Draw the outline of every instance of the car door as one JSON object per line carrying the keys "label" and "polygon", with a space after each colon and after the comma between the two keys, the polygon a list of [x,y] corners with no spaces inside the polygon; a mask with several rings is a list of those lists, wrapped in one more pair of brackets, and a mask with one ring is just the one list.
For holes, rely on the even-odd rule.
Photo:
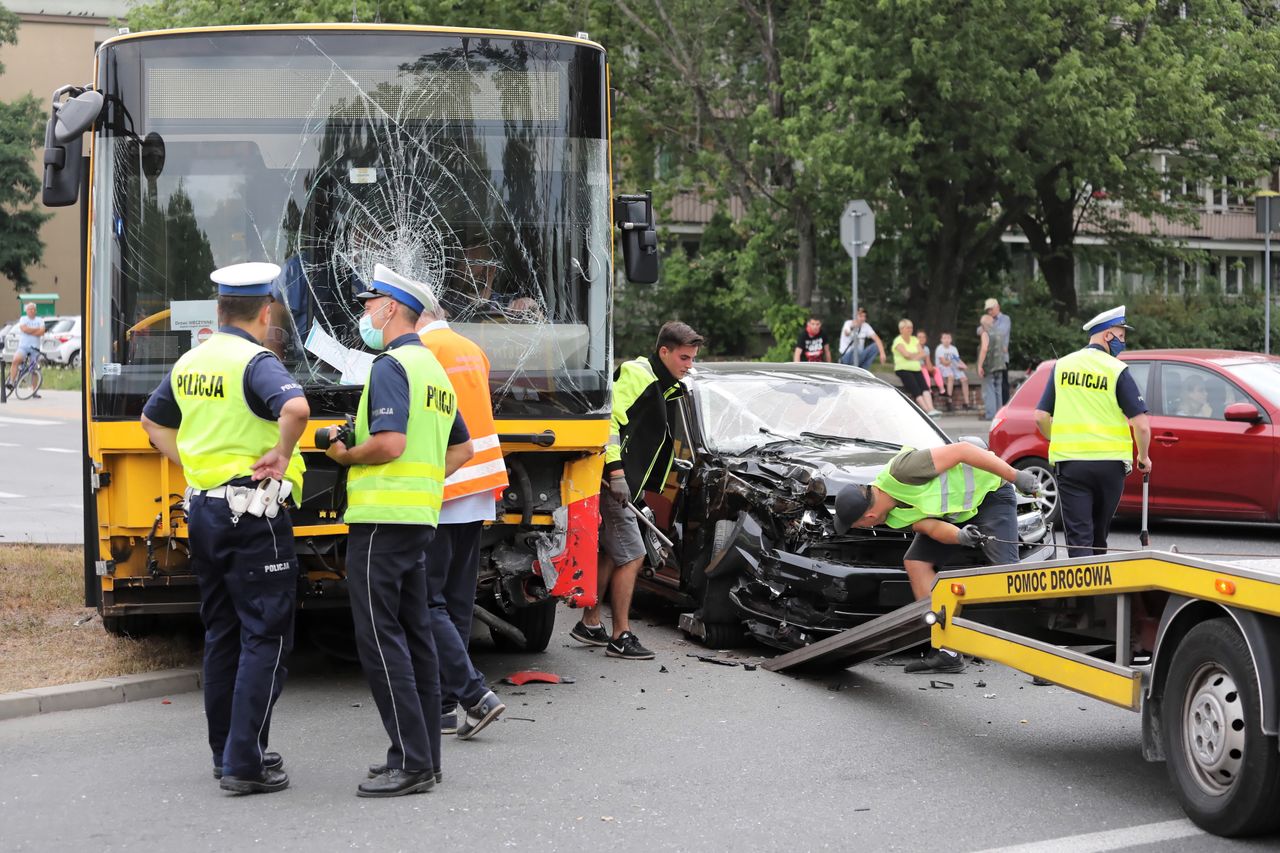
{"label": "car door", "polygon": [[[1137,385],[1149,408],[1152,408],[1151,403],[1154,379],[1153,363],[1149,360],[1124,358],[1124,360],[1131,376]],[[1139,512],[1141,505],[1141,477],[1135,474],[1126,478],[1120,506],[1121,512]]]}
{"label": "car door", "polygon": [[679,554],[686,531],[684,515],[688,482],[693,469],[694,456],[688,423],[692,418],[692,402],[689,395],[667,403],[669,423],[674,443],[674,461],[661,493],[645,492],[645,502],[657,525],[676,546],[675,552],[655,546],[656,541],[642,523],[641,533],[646,537],[652,550],[662,550],[664,557],[653,568],[658,579],[677,588],[680,582]]}
{"label": "car door", "polygon": [[[1265,408],[1226,376],[1209,366],[1170,360],[1161,362],[1157,406],[1153,406],[1151,455],[1153,468],[1150,485],[1152,509],[1164,514],[1185,517],[1260,518],[1270,514],[1271,472],[1274,467],[1272,429]],[[1226,406],[1240,401],[1256,405],[1263,419],[1259,424],[1227,421],[1223,414]]]}

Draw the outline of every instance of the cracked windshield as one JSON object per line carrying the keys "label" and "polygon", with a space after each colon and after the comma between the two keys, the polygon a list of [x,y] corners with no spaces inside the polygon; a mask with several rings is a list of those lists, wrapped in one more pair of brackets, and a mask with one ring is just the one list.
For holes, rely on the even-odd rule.
{"label": "cracked windshield", "polygon": [[110,203],[110,227],[96,229],[92,314],[98,329],[92,355],[96,416],[132,418],[175,359],[216,328],[213,268],[262,260],[280,265],[268,344],[309,392],[315,414],[339,410],[364,381],[372,358],[359,341],[356,300],[379,262],[429,286],[457,330],[479,343],[490,359],[495,412],[509,417],[607,414],[610,231],[606,124],[598,102],[605,71],[600,53],[571,46],[509,39],[407,34],[396,38],[326,40],[323,35],[264,33],[217,40],[195,36],[119,45],[98,70],[109,108],[96,140],[96,198]]}
{"label": "cracked windshield", "polygon": [[892,387],[849,382],[845,379],[824,381],[814,376],[798,382],[785,376],[767,379],[728,379],[696,385],[704,431],[716,452],[737,454],[782,438],[807,441],[814,435],[842,437],[920,448],[943,445],[944,437]]}

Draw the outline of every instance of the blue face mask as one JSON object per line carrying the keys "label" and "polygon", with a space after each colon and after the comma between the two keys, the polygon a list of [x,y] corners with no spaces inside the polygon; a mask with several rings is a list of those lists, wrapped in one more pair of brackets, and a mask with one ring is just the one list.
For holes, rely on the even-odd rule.
{"label": "blue face mask", "polygon": [[[372,349],[380,351],[385,348],[384,332],[382,328],[378,328],[373,325],[373,315],[365,313],[360,317],[358,327],[360,335],[365,344]],[[383,308],[374,314],[381,314]]]}
{"label": "blue face mask", "polygon": [[1107,341],[1107,346],[1110,353],[1113,357],[1118,357],[1126,348],[1126,342],[1114,337]]}

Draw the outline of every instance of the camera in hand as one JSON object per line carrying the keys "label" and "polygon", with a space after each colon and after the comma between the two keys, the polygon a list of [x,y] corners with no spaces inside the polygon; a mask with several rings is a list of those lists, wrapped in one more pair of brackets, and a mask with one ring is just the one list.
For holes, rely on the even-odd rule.
{"label": "camera in hand", "polygon": [[[347,415],[345,423],[339,426],[334,441],[340,442],[350,448],[355,442],[355,424],[353,416]],[[317,449],[326,450],[331,446],[330,433],[331,426],[317,428],[315,435],[315,442]]]}

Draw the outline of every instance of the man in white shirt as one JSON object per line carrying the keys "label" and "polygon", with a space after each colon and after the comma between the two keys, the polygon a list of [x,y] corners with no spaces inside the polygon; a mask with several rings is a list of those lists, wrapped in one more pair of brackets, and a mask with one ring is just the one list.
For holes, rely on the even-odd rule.
{"label": "man in white shirt", "polygon": [[839,344],[841,363],[869,370],[878,351],[880,363],[886,364],[886,355],[882,341],[868,322],[865,308],[860,307],[857,312],[856,319],[845,321],[842,328]]}
{"label": "man in white shirt", "polygon": [[36,316],[36,306],[34,302],[28,302],[25,306],[25,315],[19,319],[16,330],[19,334],[18,345],[11,364],[8,383],[10,391],[16,381],[18,373],[27,357],[37,357],[40,352],[41,339],[45,332],[45,326],[44,321]]}

